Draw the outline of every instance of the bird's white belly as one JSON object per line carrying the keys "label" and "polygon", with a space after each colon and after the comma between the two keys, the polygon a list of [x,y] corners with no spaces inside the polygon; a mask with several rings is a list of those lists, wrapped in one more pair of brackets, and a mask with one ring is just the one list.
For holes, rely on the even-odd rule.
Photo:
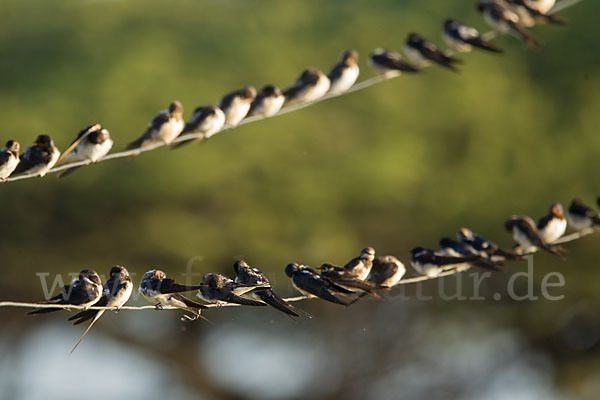
{"label": "bird's white belly", "polygon": [[238,98],[235,98],[225,112],[225,125],[228,127],[236,127],[243,119],[247,115],[251,105],[250,101],[245,101]]}
{"label": "bird's white belly", "polygon": [[563,236],[566,230],[567,225],[567,221],[564,219],[552,219],[546,227],[546,228],[540,231],[541,235],[545,242],[551,243]]}
{"label": "bird's white belly", "polygon": [[212,117],[207,119],[206,123],[202,124],[201,130],[204,134],[204,138],[207,139],[219,132],[223,128],[225,121],[225,115],[220,108],[216,108],[215,113]]}
{"label": "bird's white belly", "polygon": [[339,79],[330,83],[329,92],[333,94],[339,94],[345,92],[353,86],[357,79],[359,75],[359,68],[356,64],[351,67],[345,69]]}
{"label": "bird's white belly", "polygon": [[409,59],[418,67],[424,67],[430,65],[430,62],[423,57],[421,53],[417,50],[410,46],[405,45],[404,48],[404,52]]}
{"label": "bird's white belly", "polygon": [[280,110],[283,105],[285,101],[285,96],[278,96],[276,97],[270,97],[264,98],[260,107],[255,110],[255,114],[261,115],[265,117],[269,117],[274,115]]}
{"label": "bird's white belly", "polygon": [[2,180],[8,178],[12,172],[16,167],[18,165],[19,161],[16,157],[11,156],[4,166],[0,169],[0,180]]}
{"label": "bird's white belly", "polygon": [[592,223],[591,219],[583,217],[576,216],[570,215],[572,214],[567,214],[567,216],[568,224],[573,228],[578,231],[588,228],[592,225]]}
{"label": "bird's white belly", "polygon": [[472,50],[472,46],[469,44],[459,40],[449,35],[445,32],[442,34],[442,38],[447,45],[455,51],[460,52],[468,52]]}

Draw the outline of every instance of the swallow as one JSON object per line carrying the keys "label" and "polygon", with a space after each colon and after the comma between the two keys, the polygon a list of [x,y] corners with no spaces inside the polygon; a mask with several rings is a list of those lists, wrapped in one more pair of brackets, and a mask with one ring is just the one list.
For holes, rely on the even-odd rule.
{"label": "swallow", "polygon": [[406,268],[402,262],[395,257],[390,255],[385,256],[378,256],[373,259],[373,265],[367,280],[373,283],[379,287],[389,289],[398,284],[406,272]]}
{"label": "swallow", "polygon": [[139,137],[127,145],[125,149],[140,149],[161,143],[168,144],[176,138],[180,134],[184,127],[183,114],[183,106],[179,101],[175,101],[170,104],[168,109],[160,112],[152,119],[144,133]]}
{"label": "swallow", "polygon": [[310,103],[324,96],[328,91],[330,87],[330,83],[329,78],[320,71],[313,68],[305,69],[300,77],[295,81],[293,85],[284,91],[283,94],[285,97],[285,105],[289,105],[297,103]]}
{"label": "swallow", "polygon": [[519,16],[504,0],[481,0],[478,4],[478,9],[483,15],[487,23],[497,32],[501,34],[510,34],[524,41],[530,48],[535,49],[539,48],[540,44],[528,33],[521,23]]}
{"label": "swallow", "polygon": [[[592,228],[596,229],[600,228],[600,215],[595,211],[586,205],[579,199],[574,199],[571,203],[567,212],[567,216],[568,224],[578,231],[588,228]],[[599,197],[598,202],[600,207],[600,199]]]}
{"label": "swallow", "polygon": [[251,104],[250,110],[247,116],[255,115],[259,115],[266,118],[275,115],[282,107],[285,101],[285,96],[281,93],[280,89],[273,85],[266,85],[261,90]]}
{"label": "swallow", "polygon": [[438,254],[433,250],[420,247],[417,247],[411,250],[412,257],[410,263],[417,272],[432,278],[437,276],[446,269],[455,266],[460,266],[461,264],[470,263],[481,258],[478,256],[463,256],[459,257],[445,256]]}
{"label": "swallow", "polygon": [[555,203],[550,208],[549,213],[538,220],[536,226],[541,236],[546,243],[552,243],[564,235],[567,225],[567,221],[563,213],[563,208],[561,204]]}
{"label": "swallow", "polygon": [[256,97],[256,89],[252,86],[248,86],[242,89],[237,90],[227,94],[221,99],[217,105],[224,113],[225,119],[224,128],[232,128],[237,126],[247,115],[250,109],[252,103]]}
{"label": "swallow", "polygon": [[331,69],[327,75],[330,83],[329,93],[335,95],[343,93],[350,89],[353,86],[357,79],[360,71],[358,65],[358,52],[351,50],[345,50],[342,54],[339,62]]}
{"label": "swallow", "polygon": [[525,27],[532,27],[538,24],[551,24],[566,25],[567,23],[565,19],[557,15],[549,15],[538,10],[535,6],[531,7],[526,0],[505,0],[514,12],[516,12],[519,17],[521,25]]}
{"label": "swallow", "polygon": [[200,283],[200,287],[198,291],[197,297],[207,302],[221,305],[224,303],[231,303],[248,306],[266,306],[267,304],[263,302],[250,299],[242,296],[251,294],[251,292],[260,291],[264,289],[270,289],[270,285],[262,283],[252,284],[247,284],[237,283],[223,275],[211,273],[204,275]]}
{"label": "swallow", "polygon": [[178,284],[173,279],[167,278],[165,272],[156,269],[152,269],[144,274],[140,283],[139,292],[150,302],[154,304],[157,310],[161,309],[165,306],[173,306],[192,313],[193,317],[183,315],[182,320],[194,320],[198,318],[202,318],[208,322],[211,322],[201,315],[201,310],[207,308],[206,306],[195,302],[181,295],[180,293],[197,290],[202,286],[194,286]]}
{"label": "swallow", "polygon": [[42,177],[54,166],[60,155],[60,152],[54,143],[51,137],[47,135],[39,135],[36,139],[35,144],[26,148],[23,154],[20,155],[20,162],[11,174],[11,176],[20,173],[26,173],[38,175]]}
{"label": "swallow", "polygon": [[403,61],[401,54],[384,49],[378,48],[371,53],[368,62],[369,66],[383,74],[385,76],[390,77],[397,76],[404,72],[414,73],[419,72],[419,70],[407,62]]}
{"label": "swallow", "polygon": [[285,271],[286,275],[291,278],[292,284],[296,290],[297,290],[308,298],[319,298],[337,304],[345,306],[349,306],[351,304],[336,297],[333,293],[353,294],[352,292],[336,284],[330,280],[321,276],[314,270],[307,266],[301,266],[295,263],[291,263],[286,266]]}
{"label": "swallow", "polygon": [[432,62],[457,72],[459,71],[454,64],[461,63],[461,60],[446,55],[434,44],[426,40],[416,33],[410,33],[404,45],[404,53],[420,68],[430,65]]}
{"label": "swallow", "polygon": [[495,263],[500,263],[506,260],[516,260],[520,261],[525,260],[522,256],[509,251],[506,251],[502,249],[495,243],[473,232],[469,228],[461,227],[457,234],[457,239],[468,246],[476,254],[488,258]]}
{"label": "swallow", "polygon": [[441,239],[439,243],[440,249],[437,253],[444,256],[455,257],[470,257],[474,256],[478,258],[465,264],[465,266],[475,266],[486,269],[497,271],[503,271],[499,262],[497,263],[492,261],[485,255],[477,254],[471,246],[461,241],[460,242],[446,237]]}
{"label": "swallow", "polygon": [[[76,138],[69,147],[57,160],[56,165],[66,164],[74,162],[83,161],[96,162],[107,154],[113,146],[113,141],[108,130],[104,129],[99,123],[85,128],[79,132]],[[73,167],[66,170],[59,175],[59,178],[69,175],[80,167]]]}
{"label": "swallow", "polygon": [[344,268],[330,264],[323,264],[319,267],[321,276],[328,279],[338,285],[352,292],[361,292],[369,294],[380,299],[382,298],[375,292],[379,287],[371,282],[360,279],[349,271]]}
{"label": "swallow", "polygon": [[[71,284],[63,286],[60,294],[56,295],[46,302],[47,304],[68,305],[87,307],[92,306],[102,298],[103,288],[100,278],[94,270],[83,269],[76,278],[72,280]],[[43,308],[27,313],[31,315],[48,313],[61,310],[63,308]]]}
{"label": "swallow", "polygon": [[178,148],[186,144],[207,139],[208,139],[223,129],[225,122],[225,114],[219,107],[209,106],[196,107],[193,114],[187,122],[178,137],[181,137],[190,134],[203,134],[200,137],[188,140],[184,140],[174,144],[172,148]]}
{"label": "swallow", "polygon": [[360,256],[353,258],[343,267],[348,271],[354,275],[361,280],[366,280],[371,270],[373,264],[373,260],[375,255],[375,251],[372,247],[368,247],[361,250]]}
{"label": "swallow", "polygon": [[513,216],[505,221],[505,229],[510,232],[512,232],[513,238],[520,246],[524,252],[535,252],[539,247],[552,254],[562,258],[562,254],[557,249],[545,242],[541,234],[537,229],[535,224],[531,218],[523,216]]}
{"label": "swallow", "polygon": [[444,29],[442,34],[442,38],[449,47],[458,52],[470,52],[474,47],[496,53],[502,53],[503,51],[482,38],[479,32],[474,28],[453,19],[447,19],[444,24]]}
{"label": "swallow", "polygon": [[[133,285],[129,273],[124,267],[118,266],[113,266],[110,271],[110,278],[104,284],[101,298],[93,305],[99,307],[113,307],[118,309],[124,305],[129,299],[133,290]],[[93,319],[71,351],[71,354],[81,342],[94,324],[103,314],[107,310],[84,310],[67,319],[71,321],[75,320],[74,325],[80,324],[88,320]]]}
{"label": "swallow", "polygon": [[19,163],[20,159],[19,157],[20,145],[17,141],[10,140],[6,142],[6,145],[0,151],[0,182],[5,182],[11,174],[16,168]]}
{"label": "swallow", "polygon": [[556,2],[556,0],[523,0],[526,6],[539,12],[543,14],[547,14],[554,6]]}
{"label": "swallow", "polygon": [[[310,314],[298,309],[275,293],[271,287],[264,289],[251,291],[248,295],[252,298],[263,302],[293,318],[294,317],[300,317],[300,313],[312,318]],[[265,276],[263,272],[255,268],[250,267],[244,260],[235,261],[234,268],[236,275],[234,283],[251,287],[253,285],[271,285]]]}

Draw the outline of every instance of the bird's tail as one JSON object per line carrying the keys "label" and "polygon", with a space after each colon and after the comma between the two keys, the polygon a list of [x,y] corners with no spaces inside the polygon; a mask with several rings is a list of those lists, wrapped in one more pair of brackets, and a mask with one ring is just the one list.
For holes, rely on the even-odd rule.
{"label": "bird's tail", "polygon": [[44,308],[40,309],[26,313],[29,315],[33,315],[42,314],[59,311],[62,309],[60,308]]}
{"label": "bird's tail", "polygon": [[146,135],[143,135],[138,138],[127,144],[125,148],[127,150],[131,150],[140,148],[144,142],[146,138],[144,136]]}
{"label": "bird's tail", "polygon": [[478,48],[492,52],[497,53],[503,53],[503,50],[494,46],[490,43],[480,38],[475,38],[469,43],[472,45]]}
{"label": "bird's tail", "polygon": [[100,310],[84,310],[68,318],[68,321],[72,321],[75,320],[72,325],[77,325],[82,323],[88,320],[93,318],[97,315]]}
{"label": "bird's tail", "polygon": [[67,169],[60,174],[59,174],[58,178],[63,178],[71,174],[76,171],[76,170],[80,168],[80,166],[76,166]]}
{"label": "bird's tail", "polygon": [[95,323],[103,314],[105,310],[95,310],[98,311],[98,312],[82,335],[72,349],[70,353],[71,354],[72,354],[80,343],[90,330]]}
{"label": "bird's tail", "polygon": [[524,28],[518,24],[515,23],[511,25],[511,26],[513,30],[519,38],[520,38],[525,41],[526,44],[532,49],[536,50],[540,48],[541,47],[540,43],[527,32],[525,28]]}
{"label": "bird's tail", "polygon": [[257,296],[264,302],[278,310],[283,312],[292,317],[300,317],[300,315],[295,311],[293,306],[289,303],[284,300],[273,291],[269,289],[256,293]]}

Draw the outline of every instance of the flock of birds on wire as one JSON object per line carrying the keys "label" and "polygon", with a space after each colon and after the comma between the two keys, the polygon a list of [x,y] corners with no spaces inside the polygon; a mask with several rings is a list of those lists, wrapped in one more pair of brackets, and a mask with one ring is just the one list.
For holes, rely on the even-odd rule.
{"label": "flock of birds on wire", "polygon": [[[244,118],[254,115],[265,117],[273,116],[286,106],[311,103],[328,94],[337,95],[348,91],[355,83],[359,75],[358,54],[355,50],[344,51],[339,62],[326,74],[314,68],[306,69],[292,85],[282,92],[276,86],[267,85],[258,93],[252,85],[224,95],[216,106],[197,107],[187,122],[183,121],[183,105],[177,101],[172,102],[167,110],[162,111],[152,119],[144,133],[126,146],[127,150],[139,150],[160,144],[179,147],[191,142],[207,139],[224,129],[233,128],[240,124]],[[20,145],[16,140],[9,140],[0,151],[0,182],[19,174],[43,177],[52,167],[80,162],[94,163],[106,156],[114,145],[109,132],[98,123],[82,130],[68,148],[61,154],[49,135],[39,135],[32,146],[19,155]],[[497,34],[510,34],[520,39],[533,49],[540,45],[526,29],[537,24],[553,23],[564,24],[564,18],[548,14],[556,0],[479,0],[478,9]],[[415,73],[432,64],[437,64],[455,71],[461,61],[416,33],[410,33],[405,43],[404,51],[410,62],[405,62],[400,54],[391,50],[377,49],[371,53],[368,64],[387,77],[392,77],[404,72]],[[447,19],[444,24],[442,38],[453,52],[470,52],[473,47],[496,53],[503,52],[487,40],[474,28],[453,19]],[[76,165],[63,171],[59,177],[67,176],[82,165]]]}

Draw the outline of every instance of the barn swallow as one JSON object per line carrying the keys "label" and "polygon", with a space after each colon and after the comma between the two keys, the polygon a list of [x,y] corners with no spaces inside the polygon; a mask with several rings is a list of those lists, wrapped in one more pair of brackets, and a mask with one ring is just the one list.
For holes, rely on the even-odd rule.
{"label": "barn swallow", "polygon": [[373,296],[382,299],[376,292],[378,286],[371,282],[359,279],[357,276],[344,268],[330,264],[323,264],[319,267],[321,276],[328,279],[338,285],[352,292],[357,292],[357,291],[369,294]]}
{"label": "barn swallow", "polygon": [[540,11],[534,7],[530,7],[526,1],[527,0],[505,0],[514,12],[519,16],[520,24],[525,27],[532,27],[538,24],[551,24],[566,25],[567,23],[565,19],[557,15],[549,15]]}
{"label": "barn swallow", "polygon": [[190,320],[194,320],[198,318],[202,318],[208,322],[211,322],[201,315],[201,309],[206,309],[207,307],[201,304],[194,302],[179,293],[198,290],[202,286],[195,286],[183,285],[176,283],[174,279],[167,278],[164,271],[153,269],[144,274],[140,283],[139,291],[147,300],[155,305],[156,309],[161,309],[165,306],[173,306],[192,313],[194,317],[184,315],[181,319]]}
{"label": "barn swallow", "polygon": [[202,134],[202,136],[194,139],[184,140],[173,145],[173,148],[178,148],[186,144],[201,140],[208,139],[223,129],[225,122],[225,114],[220,108],[212,106],[204,106],[200,107],[197,107],[189,120],[185,125],[179,136],[180,137],[189,134]]}
{"label": "barn swallow", "polygon": [[449,47],[458,52],[470,52],[474,47],[497,53],[502,53],[502,50],[494,46],[482,38],[479,32],[474,28],[460,22],[454,19],[447,19],[444,24],[444,30],[442,36],[442,38]]}
{"label": "barn swallow", "polygon": [[[299,317],[301,313],[312,319],[311,315],[295,307],[275,293],[272,287],[260,290],[254,290],[249,293],[249,297],[263,302],[286,314],[291,317]],[[250,267],[244,260],[237,260],[234,265],[234,269],[236,276],[234,283],[248,286],[255,285],[271,285],[265,276],[263,272],[255,268]]]}
{"label": "barn swallow", "polygon": [[302,266],[295,263],[291,263],[286,266],[285,271],[286,275],[291,278],[292,284],[298,291],[309,298],[319,298],[340,305],[347,306],[351,304],[339,299],[333,294],[334,292],[346,294],[352,294],[352,292],[334,283],[328,279],[321,276],[314,270],[307,266]]}
{"label": "barn swallow", "polygon": [[168,110],[163,110],[153,118],[145,132],[138,138],[128,144],[125,149],[140,149],[160,143],[168,144],[178,136],[184,128],[183,111],[183,105],[178,101],[174,101],[170,105]]}
{"label": "barn swallow", "polygon": [[371,53],[368,62],[369,66],[373,68],[388,77],[398,76],[403,72],[415,73],[420,70],[402,60],[401,54],[384,49],[378,48]]}
{"label": "barn swallow", "polygon": [[[55,164],[58,165],[81,161],[85,161],[96,162],[107,154],[113,146],[113,142],[107,129],[102,128],[100,124],[96,124],[85,128],[79,132],[76,138],[67,150],[66,149]],[[66,170],[59,175],[59,179],[72,173],[80,167],[73,167]]]}
{"label": "barn swallow", "polygon": [[503,0],[479,0],[478,9],[483,15],[487,23],[497,32],[501,34],[510,34],[522,40],[531,48],[536,49],[540,47],[540,45],[526,30],[522,25],[518,14],[512,10],[508,4]]}
{"label": "barn swallow", "polygon": [[539,231],[538,231],[534,222],[531,218],[524,216],[513,216],[505,221],[505,228],[507,231],[512,232],[513,238],[521,247],[523,252],[527,253],[536,251],[539,247],[552,254],[562,258],[562,254],[554,247],[545,242]]}
{"label": "barn swallow", "polygon": [[0,182],[5,182],[7,179],[15,169],[19,163],[19,156],[20,146],[18,142],[13,140],[8,140],[5,147],[0,150]]}
{"label": "barn swallow", "polygon": [[[71,284],[61,287],[61,293],[53,297],[45,303],[51,304],[64,305],[70,305],[88,307],[93,305],[102,298],[103,286],[97,273],[93,270],[84,269],[79,273],[78,277],[72,280]],[[61,310],[63,308],[43,308],[27,313],[31,315],[47,313]]]}
{"label": "barn swallow", "polygon": [[507,260],[517,260],[521,261],[525,259],[522,256],[509,251],[506,251],[502,249],[495,243],[473,232],[469,228],[463,227],[458,230],[457,239],[470,247],[475,254],[489,258],[492,262],[497,263]]}
{"label": "barn swallow", "polygon": [[446,237],[441,239],[439,243],[440,249],[437,253],[438,254],[451,257],[468,257],[475,256],[478,258],[465,264],[495,271],[503,271],[499,262],[494,262],[485,255],[478,254],[472,247],[462,241],[460,242]]}
{"label": "barn swallow", "polygon": [[561,204],[555,203],[550,208],[549,213],[538,220],[536,226],[541,236],[546,243],[552,243],[564,235],[567,225],[567,221],[563,213],[563,208]]}
{"label": "barn swallow", "polygon": [[283,92],[286,100],[284,105],[289,105],[297,103],[307,103],[312,102],[324,96],[330,88],[330,80],[320,71],[313,68],[305,69],[300,77],[294,82],[294,84]]}
{"label": "barn swallow", "polygon": [[51,137],[47,135],[39,135],[34,143],[35,145],[27,147],[24,152],[20,157],[20,162],[10,176],[21,173],[37,174],[42,177],[54,166],[60,155],[60,152],[54,143]]}
{"label": "barn swallow", "polygon": [[348,271],[354,275],[361,280],[366,280],[369,274],[373,264],[373,260],[375,255],[375,251],[372,247],[368,247],[361,250],[360,256],[353,258],[343,267]]}
{"label": "barn swallow", "polygon": [[400,281],[406,272],[406,268],[402,262],[395,257],[390,255],[385,256],[378,256],[373,259],[373,265],[367,280],[382,288],[391,288],[400,282]]}
{"label": "barn swallow", "polygon": [[[597,229],[600,228],[600,215],[595,211],[586,205],[579,199],[574,199],[571,203],[568,210],[567,215],[568,224],[578,231],[588,228],[593,228]],[[600,199],[599,197],[598,202],[600,207]]]}
{"label": "barn swallow", "polygon": [[[124,267],[118,266],[113,266],[110,271],[110,277],[103,286],[102,297],[93,305],[99,307],[114,307],[118,309],[124,305],[129,299],[132,293],[133,285],[128,272]],[[80,324],[92,318],[92,321],[70,352],[72,353],[90,330],[94,324],[103,314],[107,310],[84,310],[67,319],[71,321],[75,320],[74,325]]]}
{"label": "barn swallow", "polygon": [[469,256],[455,257],[439,255],[434,250],[417,247],[411,251],[412,257],[410,263],[417,272],[432,278],[437,276],[446,269],[450,267],[475,261],[481,258],[478,256]]}
{"label": "barn swallow", "polygon": [[267,304],[261,301],[252,300],[241,296],[248,295],[252,292],[270,288],[270,285],[265,283],[249,284],[236,283],[225,276],[218,274],[211,273],[206,275],[202,278],[198,292],[197,297],[207,302],[221,305],[224,303],[231,303],[248,306],[266,306]]}
{"label": "barn swallow", "polygon": [[247,115],[250,109],[251,104],[256,97],[256,89],[252,86],[248,86],[242,89],[237,90],[227,94],[218,102],[217,106],[224,112],[225,118],[224,128],[232,128],[237,126]]}
{"label": "barn swallow", "polygon": [[345,50],[342,54],[339,62],[331,69],[327,75],[330,83],[329,93],[336,95],[347,91],[353,86],[359,76],[358,57],[358,52],[351,50]]}
{"label": "barn swallow", "polygon": [[255,115],[259,115],[266,118],[275,115],[282,107],[285,101],[285,96],[281,93],[280,89],[273,85],[266,85],[261,90],[252,103],[248,116]]}
{"label": "barn swallow", "polygon": [[460,63],[461,61],[453,57],[445,55],[435,44],[426,40],[416,33],[410,33],[404,46],[404,53],[420,68],[430,65],[431,63],[435,63],[452,70],[458,73],[458,70],[455,65],[456,63]]}

